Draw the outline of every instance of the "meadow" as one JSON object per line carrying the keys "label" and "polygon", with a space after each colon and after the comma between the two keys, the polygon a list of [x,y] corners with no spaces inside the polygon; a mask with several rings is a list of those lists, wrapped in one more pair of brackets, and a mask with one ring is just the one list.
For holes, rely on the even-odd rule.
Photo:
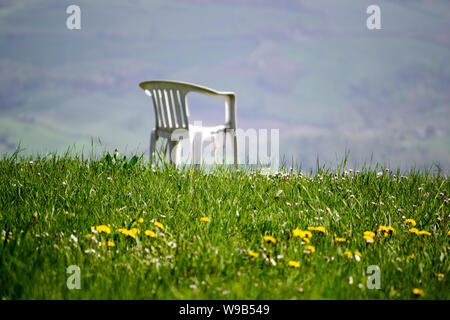
{"label": "meadow", "polygon": [[[0,299],[449,299],[449,194],[450,180],[437,170],[414,170],[403,172],[379,166],[348,169],[345,162],[333,169],[319,166],[313,171],[303,172],[298,168],[283,168],[277,173],[243,167],[236,171],[221,165],[211,170],[151,166],[140,156],[128,158],[109,154],[96,158],[66,154],[20,158],[17,153],[0,159],[0,227],[2,234],[0,245]],[[81,289],[69,289],[67,267],[79,266]],[[374,268],[379,270],[378,289],[369,286]]]}

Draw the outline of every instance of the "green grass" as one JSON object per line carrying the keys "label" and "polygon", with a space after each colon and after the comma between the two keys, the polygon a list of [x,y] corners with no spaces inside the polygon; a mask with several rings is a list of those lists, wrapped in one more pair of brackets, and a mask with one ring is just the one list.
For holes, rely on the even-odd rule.
{"label": "green grass", "polygon": [[[0,162],[0,229],[4,231],[0,245],[0,298],[5,299],[449,299],[448,223],[450,213],[448,204],[450,180],[439,173],[427,171],[395,172],[382,168],[363,169],[344,172],[344,165],[334,170],[319,168],[314,172],[300,174],[298,170],[273,175],[247,170],[236,171],[221,167],[208,171],[177,170],[168,166],[152,168],[142,159],[127,160],[108,156],[98,159],[86,160],[86,156],[50,156],[32,159],[5,157]],[[66,285],[69,265],[78,265],[81,271],[81,290],[69,290]],[[292,235],[295,228],[305,230],[310,226],[324,226],[327,233],[314,232],[309,244],[302,244],[302,239]],[[366,269],[370,264],[380,267],[380,290],[368,289]],[[363,231],[376,231],[380,225],[391,226],[397,231],[388,237],[378,234],[370,245],[363,238]],[[416,229],[430,231],[430,236],[410,234],[405,218],[413,218],[417,223]],[[91,226],[109,225],[112,233],[95,234],[96,241],[91,238]],[[138,228],[142,231],[134,239],[117,231],[121,228]],[[344,251],[361,252],[361,261],[345,256]],[[415,297],[412,292],[414,287],[424,290],[424,297]],[[270,235],[279,240],[274,244],[263,240],[264,235]],[[344,243],[336,243],[334,233],[349,240]],[[311,254],[305,252],[306,245],[313,245],[316,251]],[[291,260],[299,262],[300,268],[288,267]],[[156,232],[156,238],[147,237],[144,230]],[[164,230],[154,226],[155,221],[163,223]],[[105,247],[106,241],[114,241],[115,247]],[[259,253],[256,259],[249,255],[249,250]],[[209,217],[210,222],[201,222],[200,217]],[[439,281],[437,274],[443,274],[444,278]]]}

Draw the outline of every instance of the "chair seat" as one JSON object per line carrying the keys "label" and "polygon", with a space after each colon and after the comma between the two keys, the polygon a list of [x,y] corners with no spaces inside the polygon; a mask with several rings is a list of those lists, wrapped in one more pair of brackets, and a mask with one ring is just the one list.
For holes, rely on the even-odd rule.
{"label": "chair seat", "polygon": [[207,138],[215,134],[223,132],[227,129],[227,126],[223,125],[213,126],[209,127],[192,125],[190,124],[188,129],[194,133],[202,132],[201,133],[203,138]]}
{"label": "chair seat", "polygon": [[[176,129],[179,130],[189,132],[190,139],[192,140],[195,135],[199,133],[201,133],[202,139],[207,139],[211,137],[216,134],[221,133],[226,131],[229,127],[225,125],[210,126],[204,127],[206,126],[198,126],[189,124],[189,130],[181,129]],[[167,139],[171,139],[173,130],[166,130],[162,128],[157,128],[159,129],[156,129],[158,137],[159,136]]]}

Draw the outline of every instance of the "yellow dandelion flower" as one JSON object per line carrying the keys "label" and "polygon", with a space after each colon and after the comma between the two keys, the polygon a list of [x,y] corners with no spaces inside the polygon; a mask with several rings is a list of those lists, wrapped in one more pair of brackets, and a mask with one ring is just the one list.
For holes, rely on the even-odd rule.
{"label": "yellow dandelion flower", "polygon": [[116,244],[112,241],[107,241],[107,246],[110,247],[114,247],[115,245]]}
{"label": "yellow dandelion flower", "polygon": [[274,237],[266,235],[266,236],[263,237],[264,240],[268,242],[276,243],[276,239]]}
{"label": "yellow dandelion flower", "polygon": [[190,169],[189,171],[190,173],[194,173],[195,171],[195,169]]}
{"label": "yellow dandelion flower", "polygon": [[423,230],[419,230],[416,228],[411,228],[410,230],[409,228],[409,233],[412,233],[418,235],[425,235],[430,236],[431,234],[430,232]]}
{"label": "yellow dandelion flower", "polygon": [[375,235],[375,233],[371,231],[365,231],[364,234],[365,237],[368,237],[373,238]]}
{"label": "yellow dandelion flower", "polygon": [[138,234],[140,233],[140,229],[136,228],[131,228],[133,229],[128,230],[125,228],[119,228],[118,231],[123,234],[127,236],[129,236],[133,238],[136,238],[136,234]]}
{"label": "yellow dandelion flower", "polygon": [[380,227],[376,230],[378,234],[379,233],[383,233],[385,237],[389,236],[390,235],[397,233],[396,232],[394,228],[389,226],[378,226]]}
{"label": "yellow dandelion flower", "polygon": [[145,230],[144,234],[150,237],[155,238],[156,238],[156,233],[150,230]]}
{"label": "yellow dandelion flower", "polygon": [[162,223],[155,221],[154,224],[155,226],[161,229],[164,229],[164,225]]}
{"label": "yellow dandelion flower", "polygon": [[315,251],[315,247],[311,245],[309,245],[305,247],[306,251],[308,251],[310,253],[314,253]]}
{"label": "yellow dandelion flower", "polygon": [[140,233],[140,229],[136,228],[133,228],[129,230],[131,233],[138,234]]}
{"label": "yellow dandelion flower", "polygon": [[97,226],[94,228],[90,228],[93,229],[97,230],[100,233],[105,233],[110,234],[111,232],[111,228],[109,226],[105,225],[101,225]]}
{"label": "yellow dandelion flower", "polygon": [[438,279],[438,281],[442,281],[444,278],[444,274],[440,273],[435,274],[437,275]]}
{"label": "yellow dandelion flower", "polygon": [[252,257],[255,258],[259,257],[257,256],[260,254],[251,250],[247,253]]}
{"label": "yellow dandelion flower", "polygon": [[450,229],[447,234],[449,237],[450,235]]}
{"label": "yellow dandelion flower", "polygon": [[302,237],[303,233],[303,231],[299,229],[294,229],[293,231],[293,235],[297,237]]}
{"label": "yellow dandelion flower", "polygon": [[140,224],[144,222],[144,219],[143,218],[139,218],[138,220],[138,224],[139,222]]}
{"label": "yellow dandelion flower", "polygon": [[422,289],[414,288],[412,291],[413,294],[419,297],[425,296],[424,295],[424,291]]}
{"label": "yellow dandelion flower", "polygon": [[353,256],[352,252],[348,251],[345,251],[344,254],[345,255],[348,257],[351,257],[349,258],[353,257]]}
{"label": "yellow dandelion flower", "polygon": [[133,238],[137,237],[136,236],[128,230],[125,230],[121,232],[123,233],[123,234],[127,236],[129,236]]}
{"label": "yellow dandelion flower", "polygon": [[360,252],[356,251],[354,253],[355,256],[361,257],[362,255]]}
{"label": "yellow dandelion flower", "polygon": [[405,222],[410,224],[412,227],[416,226],[416,224],[415,220],[410,218],[411,219],[406,219]]}
{"label": "yellow dandelion flower", "polygon": [[392,227],[387,227],[386,230],[388,234],[395,234],[396,232],[396,230]]}
{"label": "yellow dandelion flower", "polygon": [[366,241],[366,243],[373,243],[374,241],[373,237],[369,236],[370,235],[365,235],[364,238]]}
{"label": "yellow dandelion flower", "polygon": [[345,238],[336,237],[335,240],[335,242],[342,243],[347,241],[347,239]]}
{"label": "yellow dandelion flower", "polygon": [[306,239],[310,239],[312,237],[312,233],[310,231],[306,231],[299,229],[294,229],[293,231],[293,235],[297,237],[301,238],[305,240]]}
{"label": "yellow dandelion flower", "polygon": [[300,263],[296,261],[291,260],[291,261],[288,262],[288,264],[289,266],[294,268],[298,268],[300,267]]}
{"label": "yellow dandelion flower", "polygon": [[326,232],[326,230],[324,226],[319,226],[317,227],[308,227],[307,229],[310,231],[316,231],[324,233]]}
{"label": "yellow dandelion flower", "polygon": [[208,222],[211,220],[207,217],[203,217],[199,219],[201,220],[199,221],[204,222]]}
{"label": "yellow dandelion flower", "polygon": [[415,259],[415,254],[410,254],[412,255],[408,256],[409,259]]}

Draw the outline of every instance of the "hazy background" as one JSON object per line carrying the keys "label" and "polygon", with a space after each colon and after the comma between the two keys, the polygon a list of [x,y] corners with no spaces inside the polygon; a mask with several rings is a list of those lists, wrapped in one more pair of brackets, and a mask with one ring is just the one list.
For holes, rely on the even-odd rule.
{"label": "hazy background", "polygon": [[[26,1],[0,0],[0,153],[12,152],[20,141],[25,153],[64,152],[69,145],[90,146],[91,137],[113,151],[116,147],[123,152],[147,152],[150,130],[154,123],[151,101],[137,85],[141,80],[166,79],[192,82],[223,91],[233,91],[237,93],[238,126],[242,128],[280,128],[280,153],[307,168],[315,166],[316,157],[332,165],[348,148],[352,165],[378,161],[393,168],[425,167],[437,163],[448,172],[450,168],[450,1],[310,0],[188,0],[70,1],[52,0]],[[208,124],[220,123],[225,118],[221,102],[193,96],[190,102],[192,120],[202,120]],[[368,30],[366,9],[371,3],[381,6],[382,30]],[[66,9],[71,3],[81,6],[81,30],[68,30]]]}

